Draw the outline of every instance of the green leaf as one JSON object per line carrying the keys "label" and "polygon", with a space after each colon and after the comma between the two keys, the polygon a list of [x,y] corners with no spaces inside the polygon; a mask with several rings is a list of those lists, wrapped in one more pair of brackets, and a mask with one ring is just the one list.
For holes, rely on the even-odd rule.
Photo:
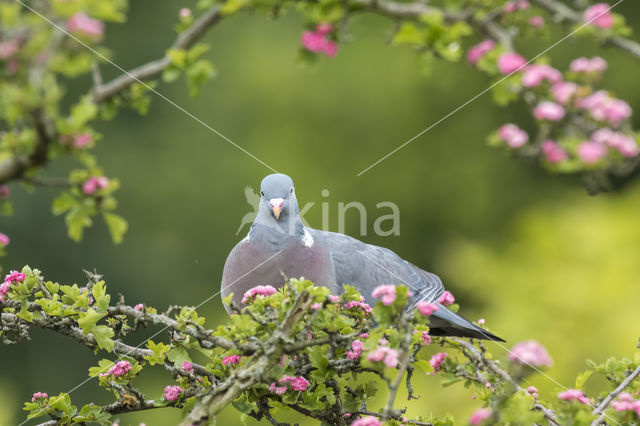
{"label": "green leaf", "polygon": [[584,385],[589,378],[592,374],[594,370],[587,370],[582,373],[579,374],[576,378],[575,385],[575,389],[582,390]]}
{"label": "green leaf", "polygon": [[191,65],[187,68],[186,75],[190,94],[193,98],[197,97],[202,86],[216,75],[216,70],[209,60],[201,59]]}
{"label": "green leaf", "polygon": [[423,31],[417,28],[415,24],[407,22],[403,22],[400,28],[393,37],[392,44],[402,44],[425,45],[425,36]]}
{"label": "green leaf", "polygon": [[126,220],[120,216],[112,213],[103,212],[103,216],[106,223],[110,232],[114,244],[119,244],[123,241],[123,236],[126,232],[128,228],[128,224]]}
{"label": "green leaf", "polygon": [[78,201],[72,196],[68,192],[64,192],[54,199],[52,206],[52,213],[55,215],[59,215],[67,211],[77,205]]}
{"label": "green leaf", "polygon": [[172,347],[161,342],[157,344],[150,340],[147,343],[147,347],[153,351],[152,355],[143,357],[148,361],[150,365],[160,364],[164,364],[166,354]]}
{"label": "green leaf", "polygon": [[114,366],[116,364],[112,361],[107,359],[103,359],[98,362],[98,366],[96,367],[90,367],[89,370],[89,376],[92,377],[96,377],[103,373],[107,372],[110,368]]}
{"label": "green leaf", "polygon": [[187,52],[183,49],[170,49],[167,51],[167,55],[174,66],[181,69],[185,67],[186,63],[187,56]]}
{"label": "green leaf", "polygon": [[98,423],[102,425],[111,425],[112,423],[110,414],[102,411],[102,407],[91,404],[87,404],[81,408],[81,409],[73,418],[73,423],[80,423],[89,422]]}
{"label": "green leaf", "polygon": [[181,346],[177,346],[172,349],[167,353],[167,357],[169,361],[173,362],[176,367],[181,367],[182,363],[186,361],[191,361],[187,351]]}
{"label": "green leaf", "polygon": [[91,332],[97,343],[99,347],[108,351],[111,352],[114,346],[114,341],[111,339],[114,335],[114,331],[106,325],[98,325],[93,328]]}
{"label": "green leaf", "polygon": [[79,314],[78,325],[82,328],[83,334],[87,335],[91,331],[94,326],[101,318],[106,315],[103,313],[99,313],[95,310],[93,308],[89,308],[87,311]]}

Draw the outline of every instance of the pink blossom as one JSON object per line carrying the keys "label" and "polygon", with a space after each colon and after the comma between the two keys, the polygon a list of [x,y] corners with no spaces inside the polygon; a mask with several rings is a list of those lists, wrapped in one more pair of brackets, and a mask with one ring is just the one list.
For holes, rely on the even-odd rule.
{"label": "pink blossom", "polygon": [[514,1],[510,1],[506,3],[505,3],[503,7],[505,13],[510,14],[516,11],[517,9],[517,3]]}
{"label": "pink blossom", "polygon": [[144,308],[143,304],[141,303],[134,305],[134,310],[138,311],[142,311]]}
{"label": "pink blossom", "polygon": [[338,51],[338,45],[336,42],[332,41],[327,41],[324,47],[323,52],[327,57],[335,57]]}
{"label": "pink blossom", "polygon": [[339,301],[340,299],[340,297],[336,295],[329,295],[329,298],[332,303],[335,303]]}
{"label": "pink blossom", "polygon": [[318,310],[322,308],[322,304],[316,302],[316,303],[313,304],[309,307],[314,310]]}
{"label": "pink blossom", "polygon": [[39,399],[43,399],[48,398],[48,394],[43,392],[37,392],[33,394],[32,398],[32,402],[34,402]]}
{"label": "pink blossom", "polygon": [[109,374],[113,375],[115,379],[116,378],[121,376],[125,374],[131,370],[131,366],[129,362],[127,361],[118,361],[113,367],[112,366],[108,372],[108,374]]}
{"label": "pink blossom", "polygon": [[626,411],[634,409],[634,402],[639,402],[633,400],[633,396],[627,392],[623,392],[618,396],[618,400],[611,402],[611,406],[618,411]]}
{"label": "pink blossom", "polygon": [[366,333],[362,333],[358,336],[360,337],[358,338],[365,339],[369,337],[369,333],[365,332]]}
{"label": "pink blossom", "polygon": [[193,365],[192,363],[188,361],[184,361],[181,365],[182,369],[187,372],[193,372],[194,370]]}
{"label": "pink blossom", "polygon": [[524,145],[528,140],[528,134],[523,130],[514,124],[509,123],[502,126],[498,131],[498,136],[501,140],[505,142],[512,148],[518,148]]}
{"label": "pink blossom", "polygon": [[182,393],[182,388],[179,386],[176,385],[172,386],[166,386],[164,390],[164,395],[167,400],[171,402],[172,402],[178,399],[178,398]]}
{"label": "pink blossom", "polygon": [[544,101],[534,108],[534,117],[539,120],[560,121],[565,115],[565,109],[560,105],[556,103],[548,101]]}
{"label": "pink blossom", "polygon": [[345,304],[344,304],[343,308],[346,309],[355,308],[353,307],[361,308],[367,315],[372,313],[372,308],[367,303],[360,301],[352,301]]}
{"label": "pink blossom", "polygon": [[570,70],[574,72],[595,73],[600,73],[606,70],[608,66],[607,62],[602,58],[597,56],[590,59],[583,57],[578,58],[571,62],[570,66]]}
{"label": "pink blossom", "polygon": [[277,386],[275,382],[272,382],[270,386],[269,387],[269,391],[278,395],[280,395],[287,391],[287,387],[285,386]]}
{"label": "pink blossom", "polygon": [[562,74],[556,69],[548,65],[535,65],[535,64],[527,67],[524,72],[522,79],[522,82],[525,87],[537,87],[545,80],[552,84],[556,83],[562,80]]}
{"label": "pink blossom", "polygon": [[487,53],[492,50],[495,46],[495,41],[491,39],[487,39],[470,48],[467,54],[467,59],[470,64],[474,65]]}
{"label": "pink blossom", "polygon": [[586,9],[583,14],[583,18],[584,22],[589,23],[603,29],[610,29],[614,24],[614,18],[610,11],[610,5],[606,3],[598,3]]}
{"label": "pink blossom", "polygon": [[[421,331],[420,333],[420,337],[422,340],[423,341],[423,345],[427,345],[431,343],[431,337],[428,333],[428,331]],[[419,331],[415,330],[414,333],[416,333]]]}
{"label": "pink blossom", "polygon": [[398,352],[394,349],[388,347],[380,346],[370,353],[367,358],[369,361],[376,362],[384,361],[385,364],[389,367],[396,367],[398,362]]}
{"label": "pink blossom", "polygon": [[562,148],[554,141],[550,140],[545,140],[541,145],[541,149],[546,158],[549,163],[560,163],[566,161],[568,158],[568,153]]}
{"label": "pink blossom", "polygon": [[520,70],[528,63],[525,58],[518,54],[513,52],[506,52],[501,55],[498,59],[497,65],[499,70],[503,75],[507,75]]}
{"label": "pink blossom", "polygon": [[9,41],[0,42],[0,60],[5,60],[13,56],[17,52],[19,48],[19,43],[15,40],[7,40]]}
{"label": "pink blossom", "polygon": [[581,100],[578,104],[580,108],[589,110],[590,115],[596,120],[601,121],[607,121],[616,127],[623,120],[631,116],[632,111],[630,107],[625,101],[612,97],[605,91],[600,90]]}
{"label": "pink blossom", "polygon": [[372,293],[372,296],[377,299],[381,299],[382,303],[385,305],[391,305],[396,298],[396,285],[382,285],[375,288]]}
{"label": "pink blossom", "polygon": [[447,306],[452,304],[456,301],[452,293],[448,291],[444,291],[443,293],[438,300],[438,303],[443,304],[441,305]]}
{"label": "pink blossom", "polygon": [[541,344],[534,340],[530,340],[518,343],[513,347],[508,356],[509,360],[522,364],[531,365],[537,367],[546,366],[548,367],[552,365],[552,360],[547,351]]}
{"label": "pink blossom", "polygon": [[472,425],[479,425],[492,417],[492,411],[491,409],[487,407],[488,408],[480,408],[475,410],[472,414],[468,422]]}
{"label": "pink blossom", "polygon": [[5,283],[20,282],[24,281],[26,277],[24,273],[19,273],[18,271],[12,270],[9,274],[5,276],[5,280],[4,281]]}
{"label": "pink blossom", "polygon": [[543,17],[539,15],[536,15],[529,18],[529,23],[532,27],[539,28],[543,27],[545,23],[545,21]]}
{"label": "pink blossom", "polygon": [[325,23],[319,23],[316,27],[316,33],[323,35],[330,34],[333,30],[333,25],[330,23],[323,22]]}
{"label": "pink blossom", "polygon": [[254,296],[262,296],[267,297],[277,292],[277,290],[273,287],[269,285],[265,286],[258,285],[260,286],[256,286],[245,292],[242,300],[242,304],[246,304],[254,299]]}
{"label": "pink blossom", "polygon": [[607,148],[604,145],[594,142],[587,141],[580,144],[577,151],[579,156],[584,163],[591,164],[597,163],[601,158],[605,156],[607,152]]}
{"label": "pink blossom", "polygon": [[578,84],[571,82],[565,82],[561,81],[554,84],[551,89],[554,98],[557,102],[561,104],[566,105],[578,90]]}
{"label": "pink blossom", "polygon": [[10,291],[10,284],[11,283],[5,282],[1,284],[0,285],[0,303],[5,303],[5,298],[6,294]]}
{"label": "pink blossom", "polygon": [[431,358],[429,362],[431,366],[432,366],[434,370],[433,374],[435,374],[442,364],[447,356],[447,353],[442,352],[434,354]]}
{"label": "pink blossom", "polygon": [[484,318],[480,318],[477,322],[479,325],[483,325],[485,324],[485,320]]}
{"label": "pink blossom", "polygon": [[291,386],[293,390],[300,391],[305,391],[310,384],[310,382],[303,377],[300,376],[300,377],[293,378],[295,379],[291,382]]}
{"label": "pink blossom", "polygon": [[92,39],[98,41],[102,38],[104,31],[104,23],[98,20],[91,18],[82,12],[76,12],[67,22],[67,29],[69,32],[78,34]]}
{"label": "pink blossom", "polygon": [[10,187],[6,185],[0,185],[0,199],[6,199],[10,197],[11,193]]}
{"label": "pink blossom", "polygon": [[563,400],[570,401],[577,401],[581,403],[586,405],[590,405],[590,401],[584,394],[582,391],[575,389],[569,389],[565,391],[558,394],[558,398]]}
{"label": "pink blossom", "polygon": [[439,309],[437,305],[423,301],[419,301],[416,306],[420,313],[425,316],[429,316]]}
{"label": "pink blossom", "polygon": [[2,233],[0,233],[0,245],[5,246],[9,245],[10,241],[10,239],[6,234]]}
{"label": "pink blossom", "polygon": [[372,416],[367,416],[355,420],[351,425],[352,426],[382,426],[382,422],[381,422],[376,418]]}
{"label": "pink blossom", "polygon": [[83,192],[88,195],[93,194],[96,190],[103,189],[107,188],[109,184],[109,180],[103,176],[93,176],[83,183],[82,188]]}
{"label": "pink blossom", "polygon": [[237,364],[241,361],[241,357],[238,355],[229,355],[231,356],[227,356],[222,359],[222,364],[228,366],[232,366]]}
{"label": "pink blossom", "polygon": [[91,134],[89,133],[81,133],[83,134],[79,134],[74,137],[74,146],[77,148],[82,148],[90,144],[93,138]]}
{"label": "pink blossom", "polygon": [[363,347],[363,342],[357,339],[352,342],[351,350],[347,352],[347,358],[351,360],[357,359],[361,354]]}
{"label": "pink blossom", "polygon": [[530,386],[526,389],[529,394],[536,394],[538,392],[537,388],[533,386]]}
{"label": "pink blossom", "polygon": [[304,48],[314,53],[322,52],[325,46],[326,40],[323,34],[318,33],[310,31],[304,31],[302,37],[301,42]]}
{"label": "pink blossom", "polygon": [[632,138],[620,132],[616,132],[608,128],[602,128],[593,133],[590,140],[617,150],[623,155],[627,157],[634,157],[638,155],[639,149],[636,141]]}
{"label": "pink blossom", "polygon": [[529,8],[530,7],[530,3],[526,0],[520,0],[517,2],[519,10],[524,10]]}
{"label": "pink blossom", "polygon": [[283,375],[279,380],[278,382],[281,384],[291,382],[296,378],[293,376],[287,375]]}
{"label": "pink blossom", "polygon": [[180,18],[185,19],[187,19],[191,17],[192,16],[192,12],[191,9],[187,8],[181,8],[179,12],[179,14]]}

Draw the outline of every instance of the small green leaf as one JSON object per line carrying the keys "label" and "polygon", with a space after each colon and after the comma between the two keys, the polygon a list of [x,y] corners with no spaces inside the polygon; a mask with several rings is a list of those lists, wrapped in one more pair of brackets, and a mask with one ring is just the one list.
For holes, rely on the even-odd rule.
{"label": "small green leaf", "polygon": [[91,332],[95,339],[99,347],[108,351],[111,352],[114,346],[114,342],[112,339],[114,333],[112,329],[105,325],[98,325],[93,328]]}
{"label": "small green leaf", "polygon": [[102,313],[99,313],[95,310],[93,308],[89,308],[86,312],[80,313],[78,320],[78,325],[82,328],[83,334],[87,335],[91,331],[94,326],[101,318],[106,315]]}
{"label": "small green leaf", "polygon": [[114,244],[119,244],[123,241],[123,236],[126,232],[128,228],[128,224],[126,220],[120,216],[112,213],[103,212],[103,216],[106,223],[110,232]]}

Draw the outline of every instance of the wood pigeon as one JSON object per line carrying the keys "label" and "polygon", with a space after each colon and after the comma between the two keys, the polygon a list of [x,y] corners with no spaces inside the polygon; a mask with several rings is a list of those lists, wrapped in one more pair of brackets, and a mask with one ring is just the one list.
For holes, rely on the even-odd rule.
{"label": "wood pigeon", "polygon": [[407,285],[413,294],[408,309],[415,309],[417,303],[423,301],[437,304],[438,308],[430,317],[430,334],[437,336],[454,336],[505,341],[452,312],[437,302],[445,290],[439,277],[404,260],[392,251],[385,248],[367,244],[343,234],[313,229],[304,226],[300,218],[292,178],[283,174],[270,174],[262,180],[258,212],[247,236],[234,247],[227,258],[223,271],[221,294],[223,298],[233,293],[233,301],[239,305],[245,292],[258,285],[270,285],[276,288],[282,287],[288,277],[298,278],[303,277],[330,289],[333,294],[339,294],[342,290],[341,284],[349,284],[358,289],[369,305],[373,306],[376,302],[371,292],[378,286],[388,284]]}

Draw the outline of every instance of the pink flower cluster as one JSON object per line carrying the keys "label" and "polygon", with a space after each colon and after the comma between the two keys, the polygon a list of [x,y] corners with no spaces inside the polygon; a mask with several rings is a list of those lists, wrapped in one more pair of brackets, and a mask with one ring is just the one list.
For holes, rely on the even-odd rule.
{"label": "pink flower cluster", "polygon": [[0,60],[7,60],[13,56],[17,53],[19,49],[19,45],[17,40],[7,40],[9,41],[0,42]]}
{"label": "pink flower cluster", "polygon": [[594,25],[602,29],[609,29],[613,27],[614,23],[614,18],[610,11],[611,7],[608,3],[598,3],[586,9],[583,14],[583,18],[584,22]]}
{"label": "pink flower cluster", "polygon": [[480,408],[475,410],[472,414],[469,420],[469,424],[474,425],[479,425],[492,417],[493,413],[491,408]]}
{"label": "pink flower cluster", "polygon": [[560,81],[554,84],[551,89],[551,93],[556,101],[557,102],[563,105],[567,105],[572,98],[576,93],[578,89],[577,83]]}
{"label": "pink flower cluster", "polygon": [[32,398],[32,402],[34,402],[39,399],[43,399],[48,398],[48,394],[44,392],[37,392],[33,394]]}
{"label": "pink flower cluster", "polygon": [[522,56],[514,52],[506,52],[501,55],[498,59],[497,65],[499,70],[503,75],[507,75],[523,69],[527,65],[527,60]]}
{"label": "pink flower cluster", "polygon": [[305,31],[302,36],[301,41],[304,48],[313,53],[322,53],[328,57],[333,57],[337,54],[338,46],[336,42],[329,40],[326,36],[333,31],[333,26],[328,23],[322,23],[317,25],[315,31]]}
{"label": "pink flower cluster", "polygon": [[553,102],[547,101],[543,101],[535,107],[533,113],[534,117],[538,120],[558,121],[565,117],[565,108],[561,105]]}
{"label": "pink flower cluster", "polygon": [[639,150],[637,142],[632,138],[620,132],[614,131],[608,128],[603,128],[598,130],[591,135],[591,140],[595,142],[617,150],[624,156],[629,157],[634,157],[638,154]]}
{"label": "pink flower cluster", "polygon": [[139,303],[134,306],[134,310],[138,311],[142,311],[144,309],[144,305],[141,303]]}
{"label": "pink flower cluster", "polygon": [[382,285],[375,288],[372,293],[372,296],[377,299],[381,299],[382,303],[385,305],[391,305],[395,301],[396,297],[396,285]]}
{"label": "pink flower cluster", "polygon": [[505,142],[512,148],[518,148],[522,146],[527,142],[529,138],[527,133],[516,125],[509,123],[502,126],[498,131],[498,136],[501,140]]}
{"label": "pink flower cluster", "polygon": [[372,416],[367,416],[355,420],[351,425],[354,426],[382,426],[383,423],[376,418]]}
{"label": "pink flower cluster", "polygon": [[93,194],[97,190],[101,189],[105,189],[109,186],[109,181],[106,177],[102,176],[93,176],[83,183],[82,188],[83,192],[88,195]]}
{"label": "pink flower cluster", "polygon": [[353,360],[359,358],[361,354],[363,347],[363,342],[357,339],[352,342],[351,350],[347,352],[347,358],[351,360]]}
{"label": "pink flower cluster", "polygon": [[436,374],[437,371],[444,362],[445,358],[447,357],[447,353],[442,352],[434,354],[430,359],[429,362],[431,366],[432,366],[434,370],[433,374]]}
{"label": "pink flower cluster", "polygon": [[505,13],[509,14],[514,12],[518,10],[524,10],[529,8],[530,6],[529,2],[526,0],[520,0],[516,1],[510,1],[504,4],[503,8],[504,8]]}
{"label": "pink flower cluster", "polygon": [[269,388],[270,392],[280,395],[287,391],[287,383],[290,383],[292,390],[299,391],[305,391],[311,383],[308,380],[301,376],[293,376],[285,375],[277,381],[284,386],[277,386],[275,382],[272,382]]}
{"label": "pink flower cluster", "polygon": [[0,303],[4,303],[6,295],[10,290],[10,285],[17,282],[22,282],[26,278],[25,274],[19,272],[15,271],[10,271],[10,274],[6,275],[3,284],[0,285]]}
{"label": "pink flower cluster", "polygon": [[421,301],[417,303],[416,307],[420,312],[421,314],[425,316],[429,316],[439,309],[437,305],[423,301]]}
{"label": "pink flower cluster", "polygon": [[91,18],[82,12],[78,12],[68,19],[67,24],[67,31],[89,38],[95,41],[99,41],[103,37],[104,31],[104,23],[98,20]]}
{"label": "pink flower cluster", "polygon": [[544,26],[545,22],[544,18],[543,17],[539,15],[534,15],[536,16],[531,16],[529,19],[529,25],[530,25],[535,28],[540,28]]}
{"label": "pink flower cluster", "polygon": [[476,65],[479,60],[490,51],[495,47],[496,43],[491,39],[487,39],[469,49],[467,55],[467,59],[470,64]]}
{"label": "pink flower cluster", "polygon": [[420,333],[420,337],[422,339],[423,343],[423,345],[427,345],[431,343],[431,337],[428,333],[428,331],[422,331],[420,332],[418,330],[414,330],[414,334],[419,332]]}
{"label": "pink flower cluster", "polygon": [[364,311],[366,315],[368,315],[372,313],[372,309],[370,305],[366,303],[361,300],[362,301],[355,301],[347,302],[347,303],[343,305],[343,309],[348,309],[353,308],[355,307],[360,308]]}
{"label": "pink flower cluster", "polygon": [[622,392],[618,397],[618,400],[611,402],[611,406],[617,411],[634,411],[640,418],[640,400],[634,400],[632,395],[626,392]]}
{"label": "pink flower cluster", "polygon": [[443,293],[438,300],[438,304],[439,303],[445,306],[449,306],[455,302],[455,299],[452,293],[448,291],[444,291]]}
{"label": "pink flower cluster", "polygon": [[101,373],[99,377],[103,377],[111,375],[115,378],[117,378],[125,374],[131,370],[131,364],[127,361],[118,361],[115,365],[110,368],[106,373]]}
{"label": "pink flower cluster", "polygon": [[10,241],[9,237],[5,234],[4,233],[0,233],[0,245],[5,246],[7,246],[10,242]]}
{"label": "pink flower cluster", "polygon": [[530,340],[518,343],[513,347],[508,356],[509,360],[522,364],[531,365],[537,367],[547,367],[551,366],[553,362],[546,349],[541,344],[534,340]]}
{"label": "pink flower cluster", "polygon": [[590,401],[584,394],[582,391],[575,389],[569,389],[565,391],[558,394],[558,398],[563,400],[570,401],[576,401],[586,405],[590,405]]}
{"label": "pink flower cluster", "polygon": [[570,70],[574,72],[581,73],[601,73],[605,71],[608,67],[607,61],[600,57],[597,56],[590,59],[585,57],[581,57],[576,59],[571,62],[570,66]]}
{"label": "pink flower cluster", "polygon": [[607,91],[600,90],[579,101],[577,105],[580,108],[588,110],[592,118],[599,121],[604,121],[609,123],[614,126],[618,126],[623,120],[631,116],[632,112],[631,107],[625,101],[612,97]]}
{"label": "pink flower cluster", "polygon": [[243,298],[241,302],[242,304],[246,304],[250,301],[254,300],[254,297],[258,296],[262,296],[267,297],[273,294],[277,291],[274,287],[270,286],[271,285],[263,286],[259,285],[252,288],[245,292]]}
{"label": "pink flower cluster", "polygon": [[537,388],[533,386],[530,386],[526,389],[527,393],[528,393],[533,396],[533,398],[537,399],[538,397],[538,392]]}
{"label": "pink flower cluster", "polygon": [[542,152],[549,163],[555,164],[556,163],[560,163],[566,161],[568,158],[568,154],[557,142],[550,140],[546,140],[542,142],[541,147]]}
{"label": "pink flower cluster", "polygon": [[231,356],[227,356],[222,359],[222,364],[228,366],[233,366],[240,363],[241,359],[242,358],[238,355],[229,355]]}
{"label": "pink flower cluster", "polygon": [[586,141],[581,143],[578,147],[577,151],[578,155],[583,162],[587,164],[592,164],[596,163],[605,156],[607,152],[607,148],[603,145],[598,143],[589,141]]}
{"label": "pink flower cluster", "polygon": [[178,398],[182,393],[183,391],[181,387],[176,385],[172,385],[174,386],[166,386],[164,390],[164,396],[167,400],[168,401],[172,402],[178,399]]}
{"label": "pink flower cluster", "polygon": [[181,365],[182,369],[185,371],[190,373],[194,371],[193,365],[192,363],[188,361],[184,361]]}
{"label": "pink flower cluster", "polygon": [[93,136],[89,133],[83,133],[75,135],[73,142],[74,147],[78,148],[82,148],[88,145],[92,142],[93,138]]}
{"label": "pink flower cluster", "polygon": [[392,368],[396,367],[398,363],[398,354],[397,350],[384,346],[378,346],[378,348],[372,351],[367,357],[368,361],[377,362],[384,361],[385,365]]}
{"label": "pink flower cluster", "polygon": [[522,81],[523,86],[530,88],[539,86],[545,80],[552,84],[560,82],[562,79],[562,73],[549,65],[539,65],[536,64],[527,66],[523,74]]}

